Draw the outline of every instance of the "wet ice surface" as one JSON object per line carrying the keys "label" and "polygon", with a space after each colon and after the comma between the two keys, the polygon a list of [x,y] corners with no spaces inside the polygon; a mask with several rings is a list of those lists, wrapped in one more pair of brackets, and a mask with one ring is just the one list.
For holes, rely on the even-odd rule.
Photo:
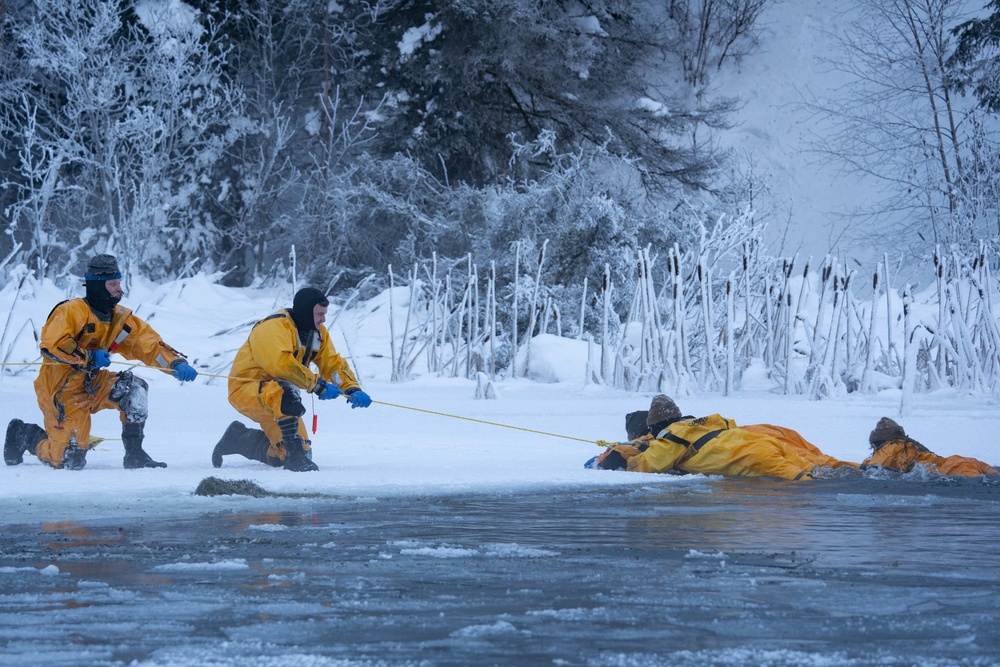
{"label": "wet ice surface", "polygon": [[384,500],[303,498],[281,512],[222,512],[133,523],[90,521],[9,526],[0,544],[0,665],[562,665],[640,667],[651,665],[1000,665],[1000,555],[1000,484],[978,480],[833,479],[805,483],[685,478],[676,483],[619,490]]}

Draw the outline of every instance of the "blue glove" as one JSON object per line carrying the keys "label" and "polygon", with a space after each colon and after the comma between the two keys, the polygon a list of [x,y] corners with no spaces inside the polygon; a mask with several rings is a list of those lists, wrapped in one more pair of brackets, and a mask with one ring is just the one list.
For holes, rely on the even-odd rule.
{"label": "blue glove", "polygon": [[336,398],[343,393],[340,387],[333,383],[329,383],[320,378],[312,392],[318,395],[319,400],[328,400]]}
{"label": "blue glove", "polygon": [[364,392],[359,389],[355,389],[349,393],[347,400],[351,405],[352,409],[357,408],[365,408],[371,405],[372,399]]}
{"label": "blue glove", "polygon": [[185,362],[180,362],[174,366],[172,376],[182,382],[189,382],[195,380],[198,374],[194,368]]}
{"label": "blue glove", "polygon": [[98,349],[93,352],[89,361],[88,362],[88,367],[93,368],[104,368],[109,366],[111,362],[110,353],[103,349]]}

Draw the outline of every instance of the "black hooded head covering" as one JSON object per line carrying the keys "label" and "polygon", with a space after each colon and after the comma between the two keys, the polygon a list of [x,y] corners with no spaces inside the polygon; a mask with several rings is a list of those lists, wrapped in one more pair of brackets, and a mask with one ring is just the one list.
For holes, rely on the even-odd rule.
{"label": "black hooded head covering", "polygon": [[110,280],[118,280],[122,278],[117,260],[114,256],[107,254],[98,254],[89,261],[85,275],[86,301],[97,314],[109,317],[120,299],[109,292],[105,283]]}
{"label": "black hooded head covering", "polygon": [[625,425],[628,440],[634,440],[644,435],[650,431],[650,427],[647,423],[647,419],[648,411],[643,410],[636,411],[626,414],[625,419]]}
{"label": "black hooded head covering", "polygon": [[306,287],[301,289],[294,295],[292,307],[289,312],[298,330],[304,332],[316,329],[313,310],[316,305],[329,306],[329,300],[323,292],[313,287]]}

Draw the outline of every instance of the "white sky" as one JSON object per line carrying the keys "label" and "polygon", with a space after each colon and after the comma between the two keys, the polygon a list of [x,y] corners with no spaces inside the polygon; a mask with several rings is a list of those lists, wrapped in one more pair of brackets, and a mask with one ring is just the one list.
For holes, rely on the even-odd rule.
{"label": "white sky", "polygon": [[[744,105],[737,113],[738,125],[721,137],[725,146],[735,149],[744,159],[756,162],[758,170],[770,180],[775,210],[759,211],[766,216],[776,252],[789,255],[799,250],[803,255],[823,256],[842,230],[842,223],[830,217],[830,213],[844,211],[862,202],[864,188],[854,179],[839,177],[829,165],[820,165],[804,148],[814,126],[811,116],[800,107],[806,94],[828,95],[838,83],[823,71],[817,61],[819,54],[829,54],[834,45],[824,31],[836,25],[835,16],[844,9],[840,3],[806,3],[793,0],[778,0],[769,4],[759,20],[763,30],[761,50],[745,59],[740,69],[720,74],[716,83],[719,90],[739,96]],[[786,239],[783,248],[778,244],[782,235]]]}

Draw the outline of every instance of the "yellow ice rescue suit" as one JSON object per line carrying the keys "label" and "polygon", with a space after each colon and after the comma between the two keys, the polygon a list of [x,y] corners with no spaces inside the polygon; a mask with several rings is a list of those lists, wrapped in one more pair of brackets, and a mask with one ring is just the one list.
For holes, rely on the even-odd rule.
{"label": "yellow ice rescue suit", "polygon": [[[295,392],[286,390],[283,384],[289,384],[308,392],[314,392],[321,379],[336,384],[345,392],[361,387],[348,364],[334,348],[327,330],[324,325],[301,336],[288,309],[283,309],[257,323],[236,355],[230,374],[229,384],[229,401],[237,411],[259,424],[270,442],[268,456],[284,460],[287,455],[282,444],[283,435],[276,420],[298,417],[298,435],[303,441],[303,449],[308,451],[310,447],[306,427],[300,416],[305,412]],[[314,363],[319,372],[314,374],[309,365]]]}
{"label": "yellow ice rescue suit", "polygon": [[669,424],[654,436],[647,436],[631,443],[613,445],[608,452],[617,451],[627,462],[627,471],[682,474],[686,473],[729,476],[764,476],[795,480],[811,477],[817,467],[835,467],[856,465],[829,457],[793,430],[765,424],[740,428],[731,420],[715,414],[701,418],[682,418]]}
{"label": "yellow ice rescue suit", "polygon": [[170,373],[172,366],[185,361],[182,355],[164,342],[155,330],[123,306],[115,305],[107,322],[99,317],[82,297],[58,303],[42,328],[40,346],[43,357],[40,373],[34,383],[39,406],[43,414],[46,438],[37,444],[37,457],[56,468],[62,466],[64,452],[72,441],[82,450],[88,449],[92,414],[104,409],[120,409],[122,423],[143,424],[146,418],[145,382],[127,371],[116,373],[108,370],[88,368],[88,362],[97,349],[107,350]]}

